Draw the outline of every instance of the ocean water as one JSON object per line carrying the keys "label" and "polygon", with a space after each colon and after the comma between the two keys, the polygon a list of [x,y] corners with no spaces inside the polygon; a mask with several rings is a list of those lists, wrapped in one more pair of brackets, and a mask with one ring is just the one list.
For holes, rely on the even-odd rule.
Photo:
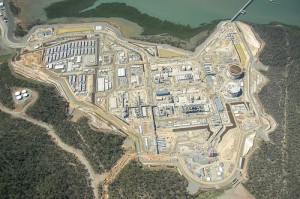
{"label": "ocean water", "polygon": [[[115,2],[122,2],[134,7],[142,12],[161,19],[183,24],[188,24],[194,27],[202,23],[207,23],[216,19],[230,19],[248,0],[117,0],[97,0],[92,7],[86,9],[91,9],[102,3]],[[300,0],[272,0],[254,0],[248,7],[245,15],[240,15],[239,20],[258,23],[267,23],[275,21],[300,26]],[[24,0],[20,2],[21,7],[24,11],[22,16],[25,20],[46,19],[43,8],[49,5],[53,2],[62,1],[60,0]]]}

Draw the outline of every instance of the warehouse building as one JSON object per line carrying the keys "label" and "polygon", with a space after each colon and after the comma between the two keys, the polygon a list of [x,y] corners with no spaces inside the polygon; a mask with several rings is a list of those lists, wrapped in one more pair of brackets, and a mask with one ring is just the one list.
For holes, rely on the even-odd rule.
{"label": "warehouse building", "polygon": [[125,77],[126,76],[126,72],[125,68],[119,68],[118,71],[118,77]]}
{"label": "warehouse building", "polygon": [[158,96],[159,96],[169,95],[171,93],[166,89],[162,89],[164,90],[155,90],[155,94]]}
{"label": "warehouse building", "polygon": [[223,103],[222,102],[220,98],[221,97],[219,97],[215,95],[216,96],[212,96],[214,97],[212,98],[216,107],[217,111],[220,112],[224,111]]}
{"label": "warehouse building", "polygon": [[100,92],[104,92],[105,90],[105,78],[99,77],[97,80],[97,91]]}

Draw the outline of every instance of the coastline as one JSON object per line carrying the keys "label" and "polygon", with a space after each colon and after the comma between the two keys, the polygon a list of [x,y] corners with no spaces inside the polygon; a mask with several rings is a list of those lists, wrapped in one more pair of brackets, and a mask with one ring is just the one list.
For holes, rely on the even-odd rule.
{"label": "coastline", "polygon": [[[53,19],[48,19],[44,21],[40,21],[30,22],[26,20],[23,16],[24,10],[22,10],[22,4],[19,4],[18,0],[13,1],[20,10],[19,16],[13,16],[16,24],[20,28],[25,31],[29,32],[31,27],[35,25],[47,24],[72,23],[83,23],[102,22],[106,22],[120,30],[124,37],[147,42],[155,43],[166,44],[186,50],[191,51],[195,51],[198,45],[205,41],[209,37],[210,33],[214,31],[219,21],[214,21],[208,24],[205,24],[197,28],[192,28],[188,26],[167,22],[170,26],[166,27],[166,32],[170,31],[173,32],[175,31],[173,30],[176,26],[183,31],[180,35],[184,35],[183,32],[188,32],[190,28],[191,30],[195,32],[185,39],[175,36],[169,33],[163,33],[158,34],[154,33],[145,33],[145,28],[150,28],[147,26],[143,27],[140,25],[124,18],[118,17],[61,17]],[[161,23],[166,23],[158,19],[151,16],[145,16],[150,19],[158,21]],[[136,8],[127,7],[127,9],[134,9]],[[138,13],[140,11],[134,10]],[[120,6],[120,4],[117,5]]]}
{"label": "coastline", "polygon": [[142,27],[137,24],[122,18],[112,17],[110,18],[61,18],[53,19],[48,21],[47,24],[61,24],[59,23],[68,24],[88,23],[99,22],[104,22],[108,23],[113,26],[119,29],[123,35],[123,36],[128,38],[137,37],[141,36],[143,29]]}

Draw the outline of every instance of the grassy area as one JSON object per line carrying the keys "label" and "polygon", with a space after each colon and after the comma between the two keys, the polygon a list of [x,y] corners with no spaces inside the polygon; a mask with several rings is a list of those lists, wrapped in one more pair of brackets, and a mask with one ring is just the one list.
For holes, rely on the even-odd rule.
{"label": "grassy area", "polygon": [[158,49],[159,57],[162,58],[166,58],[175,57],[182,56],[184,55],[178,52],[167,49],[161,48]]}
{"label": "grassy area", "polygon": [[147,35],[152,35],[161,34],[165,33],[185,40],[190,38],[202,31],[209,30],[213,30],[219,21],[214,21],[208,24],[202,24],[198,28],[193,28],[187,25],[176,24],[165,20],[161,20],[155,17],[150,16],[147,14],[142,13],[134,7],[129,6],[124,3],[103,3],[93,9],[84,12],[80,12],[89,7],[93,4],[95,0],[89,0],[85,1],[79,0],[64,0],[66,1],[58,2],[54,3],[45,9],[47,17],[51,19],[63,17],[79,17],[83,18],[100,17],[118,17],[123,18],[138,24],[144,29],[142,34]]}
{"label": "grassy area", "polygon": [[226,189],[216,189],[218,190],[207,191],[203,193],[199,194],[200,195],[195,198],[197,199],[216,199],[222,195],[223,195]]}
{"label": "grassy area", "polygon": [[0,55],[0,63],[4,62],[12,58],[13,56],[13,54],[6,54],[4,55]]}
{"label": "grassy area", "polygon": [[57,30],[57,34],[61,34],[73,32],[79,32],[88,31],[92,31],[93,29],[93,27],[91,26],[79,26],[77,27],[68,27],[58,28]]}
{"label": "grassy area", "polygon": [[246,60],[246,56],[244,51],[241,45],[240,44],[236,44],[235,46],[238,52],[240,58],[241,64],[243,67],[245,64]]}

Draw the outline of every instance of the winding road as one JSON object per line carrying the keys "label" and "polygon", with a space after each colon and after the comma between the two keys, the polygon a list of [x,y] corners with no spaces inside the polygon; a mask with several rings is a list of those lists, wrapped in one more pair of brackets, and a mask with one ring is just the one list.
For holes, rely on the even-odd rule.
{"label": "winding road", "polygon": [[61,148],[61,149],[74,155],[80,163],[84,165],[87,170],[89,174],[89,177],[91,181],[91,186],[93,190],[95,198],[99,198],[98,188],[101,182],[102,183],[105,179],[106,173],[102,174],[101,175],[96,173],[93,169],[91,165],[84,155],[82,151],[71,146],[63,142],[60,138],[56,133],[52,126],[46,123],[37,120],[27,115],[22,111],[20,112],[16,112],[3,106],[4,105],[0,104],[0,110],[17,118],[23,119],[31,123],[41,127],[47,130],[48,135],[54,140],[55,144]]}

